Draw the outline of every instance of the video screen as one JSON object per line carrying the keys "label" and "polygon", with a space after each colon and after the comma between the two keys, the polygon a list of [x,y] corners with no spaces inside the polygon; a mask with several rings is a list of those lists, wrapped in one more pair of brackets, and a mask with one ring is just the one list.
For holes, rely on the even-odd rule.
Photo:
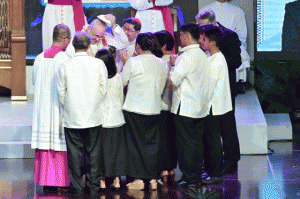
{"label": "video screen", "polygon": [[[300,50],[300,37],[299,33],[300,29],[300,1],[294,0],[257,0],[257,52],[266,51],[283,51]],[[287,6],[287,13],[285,13],[285,9]],[[289,3],[293,1],[295,3]]]}

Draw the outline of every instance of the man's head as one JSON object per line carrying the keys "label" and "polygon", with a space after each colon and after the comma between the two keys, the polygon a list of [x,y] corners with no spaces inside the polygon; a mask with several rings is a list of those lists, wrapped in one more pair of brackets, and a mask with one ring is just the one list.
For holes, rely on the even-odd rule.
{"label": "man's head", "polygon": [[215,16],[215,12],[214,14],[213,10],[209,9],[205,9],[201,10],[197,15],[196,18],[197,24],[202,25],[206,24],[210,24],[217,25],[216,17]]}
{"label": "man's head", "polygon": [[72,43],[75,49],[75,51],[87,51],[88,48],[91,43],[92,38],[90,36],[87,32],[76,32]]}
{"label": "man's head", "polygon": [[137,36],[140,32],[141,28],[141,23],[139,19],[135,18],[128,18],[124,20],[123,30],[128,38],[128,41],[131,42],[135,40]]}
{"label": "man's head", "polygon": [[174,46],[174,39],[171,33],[170,33],[167,31],[163,30],[155,33],[154,34],[157,38],[160,45],[161,49],[163,52],[164,54],[167,51],[172,51],[172,50]]}
{"label": "man's head", "polygon": [[55,26],[53,32],[53,43],[60,46],[65,50],[69,44],[71,39],[71,35],[69,27],[63,24],[59,24]]}
{"label": "man's head", "polygon": [[187,45],[197,44],[200,36],[200,30],[198,25],[190,22],[190,23],[185,24],[180,27],[180,38],[182,47],[189,46]]}
{"label": "man's head", "polygon": [[204,30],[203,38],[200,45],[203,50],[206,51],[208,50],[209,51],[213,50],[218,49],[222,38],[222,34],[220,28],[211,24],[206,24],[208,25],[202,25],[204,26],[203,30]]}
{"label": "man's head", "polygon": [[98,42],[103,38],[104,38],[104,35],[106,31],[106,27],[105,23],[98,19],[94,19],[90,24],[87,30],[88,33],[92,39],[91,44],[94,44]]}

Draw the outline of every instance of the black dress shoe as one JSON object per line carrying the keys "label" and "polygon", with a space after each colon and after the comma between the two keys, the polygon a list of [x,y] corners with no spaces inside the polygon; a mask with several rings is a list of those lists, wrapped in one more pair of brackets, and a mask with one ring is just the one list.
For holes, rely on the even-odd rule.
{"label": "black dress shoe", "polygon": [[202,180],[202,183],[207,184],[218,184],[223,182],[223,178],[221,177],[209,177],[207,178]]}

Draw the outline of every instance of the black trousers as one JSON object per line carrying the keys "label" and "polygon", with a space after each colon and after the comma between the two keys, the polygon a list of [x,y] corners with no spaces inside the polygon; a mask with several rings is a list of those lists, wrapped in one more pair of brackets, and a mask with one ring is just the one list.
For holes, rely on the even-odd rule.
{"label": "black trousers", "polygon": [[237,95],[237,88],[236,75],[236,71],[229,71],[229,79],[230,87],[231,95],[232,103],[233,111],[235,111],[235,98]]}
{"label": "black trousers", "polygon": [[65,128],[66,143],[67,147],[68,165],[70,181],[70,189],[72,194],[80,195],[84,194],[84,188],[82,182],[81,174],[82,154],[83,148],[85,153],[86,175],[86,186],[88,190],[91,194],[95,194],[99,192],[100,186],[101,173],[100,168],[100,153],[101,147],[100,140],[100,136],[102,128],[100,125],[96,127],[89,128],[83,129],[77,129]]}
{"label": "black trousers", "polygon": [[229,111],[228,113],[224,114],[224,115],[221,119],[221,128],[220,133],[222,140],[224,156],[224,159],[225,163],[231,161],[236,162],[241,159],[240,158],[240,150],[239,141],[237,133],[236,123],[235,116],[233,111]]}
{"label": "black trousers", "polygon": [[221,121],[224,116],[224,115],[213,116],[211,111],[210,114],[207,118],[207,122],[206,129],[203,136],[204,150],[204,166],[205,170],[210,172],[211,176],[215,177],[219,177],[222,176],[223,164],[223,151],[220,134],[221,130]]}
{"label": "black trousers", "polygon": [[159,153],[160,155],[159,159],[161,167],[160,166],[160,171],[169,170],[169,171],[175,169],[177,166],[177,155],[176,140],[176,136],[174,122],[174,114],[168,111],[161,111],[160,128],[161,128],[160,133],[160,146]]}
{"label": "black trousers", "polygon": [[222,138],[223,146],[224,157],[225,163],[230,161],[237,162],[240,158],[240,153],[239,142],[238,138],[237,131],[235,116],[235,98],[237,95],[236,70],[232,71],[229,71],[229,78],[231,93],[232,105],[233,111],[231,111],[225,114],[226,116],[221,119],[221,121],[222,129],[220,133]]}
{"label": "black trousers", "polygon": [[198,183],[202,181],[201,177],[202,169],[201,165],[203,161],[203,134],[205,130],[206,118],[196,119],[178,115],[174,115],[175,126],[176,130],[176,142],[178,155],[178,159],[179,167],[183,174],[181,179],[186,181],[191,184]]}

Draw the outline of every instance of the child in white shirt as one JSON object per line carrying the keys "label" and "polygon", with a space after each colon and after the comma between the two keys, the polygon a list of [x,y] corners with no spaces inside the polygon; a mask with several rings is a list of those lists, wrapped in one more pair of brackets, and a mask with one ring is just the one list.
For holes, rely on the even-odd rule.
{"label": "child in white shirt", "polygon": [[102,179],[100,182],[101,189],[106,189],[105,177],[114,177],[114,181],[112,187],[116,189],[120,189],[120,180],[119,176],[126,175],[125,170],[126,166],[125,163],[126,157],[125,150],[124,129],[125,119],[122,111],[123,101],[123,87],[122,80],[121,76],[117,73],[117,69],[116,65],[115,60],[112,53],[105,49],[101,49],[96,53],[95,57],[101,59],[105,63],[108,73],[108,81],[107,94],[102,104],[103,122],[102,126],[104,130],[101,143],[102,147],[102,155],[101,159],[104,161],[101,164]]}
{"label": "child in white shirt", "polygon": [[219,44],[222,37],[221,31],[218,26],[208,25],[204,29],[204,33],[201,38],[203,39],[200,41],[202,50],[209,52],[209,56],[208,60],[210,65],[210,80],[209,89],[211,94],[211,98],[209,104],[210,113],[207,119],[207,129],[204,134],[203,138],[204,146],[204,159],[205,171],[209,174],[209,178],[203,179],[202,183],[212,184],[219,183],[223,182],[222,174],[223,154],[222,146],[220,136],[221,131],[224,131],[224,127],[231,124],[225,124],[223,118],[226,117],[230,117],[228,113],[232,112],[231,94],[230,91],[228,69],[227,64],[225,58],[219,49]]}

